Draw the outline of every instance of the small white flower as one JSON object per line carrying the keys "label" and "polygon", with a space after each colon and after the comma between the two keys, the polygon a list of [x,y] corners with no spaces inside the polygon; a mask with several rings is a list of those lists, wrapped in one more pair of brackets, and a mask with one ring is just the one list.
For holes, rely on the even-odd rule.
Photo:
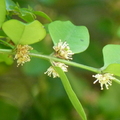
{"label": "small white flower", "polygon": [[[44,74],[46,74],[50,77],[53,76],[53,78],[59,77],[59,75],[55,70],[53,67],[54,66],[50,66]],[[55,62],[51,63],[55,66],[59,67],[65,72],[69,71],[67,69],[68,66],[63,63],[57,62]]]}
{"label": "small white flower", "polygon": [[67,69],[68,66],[63,63],[59,62],[53,62],[54,66],[60,67],[64,72],[65,72],[69,71]]}
{"label": "small white flower", "polygon": [[16,53],[14,59],[17,59],[17,65],[18,63],[17,68],[19,65],[23,65],[25,62],[29,62],[30,60],[29,54],[29,50],[30,50],[34,49],[30,46],[26,45],[17,45],[16,49]]}
{"label": "small white flower", "polygon": [[71,60],[72,58],[73,53],[74,54],[70,49],[69,44],[65,43],[67,42],[62,42],[61,39],[58,44],[54,46],[53,45],[53,49],[54,49],[56,53],[55,52],[55,56],[61,58],[62,59]]}
{"label": "small white flower", "polygon": [[47,74],[50,78],[53,74],[53,78],[59,77],[58,73],[54,70],[53,66],[50,66],[44,74]]}
{"label": "small white flower", "polygon": [[103,73],[105,74],[99,74],[93,75],[91,76],[96,78],[96,80],[92,83],[95,84],[98,80],[99,84],[100,82],[101,90],[103,90],[103,85],[105,85],[106,89],[110,89],[107,87],[112,85],[112,80],[116,78],[113,77],[113,74],[107,73]]}

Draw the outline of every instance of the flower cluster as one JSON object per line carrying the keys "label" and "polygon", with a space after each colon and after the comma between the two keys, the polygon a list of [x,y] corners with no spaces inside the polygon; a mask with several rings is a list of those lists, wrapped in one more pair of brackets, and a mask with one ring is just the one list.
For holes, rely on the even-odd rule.
{"label": "flower cluster", "polygon": [[106,89],[110,89],[107,87],[112,85],[112,80],[116,78],[113,77],[113,74],[107,73],[103,73],[105,74],[98,74],[91,76],[96,78],[96,79],[93,83],[95,84],[98,80],[99,84],[100,82],[101,90],[103,90],[103,85],[105,85]]}
{"label": "flower cluster", "polygon": [[53,47],[54,51],[55,49],[55,56],[62,59],[71,60],[72,58],[73,53],[74,54],[70,49],[69,45],[65,42],[63,42],[60,40],[58,44],[54,46]]}
{"label": "flower cluster", "polygon": [[54,66],[50,66],[44,74],[46,74],[50,77],[52,77],[53,74],[53,78],[59,77],[59,75],[55,70],[53,67]]}
{"label": "flower cluster", "polygon": [[[55,50],[54,56],[59,58],[67,60],[71,60],[72,59],[72,55],[74,54],[70,49],[69,45],[65,42],[62,42],[61,39],[57,45],[53,46],[54,52]],[[58,77],[59,77],[58,73],[54,70],[54,67],[52,67],[55,66],[59,67],[65,72],[69,71],[67,69],[68,66],[63,63],[59,62],[53,62],[51,63],[54,65],[50,67],[49,66],[48,70],[44,73],[51,77],[53,74],[53,78]]]}
{"label": "flower cluster", "polygon": [[15,59],[17,59],[17,68],[19,65],[23,65],[25,62],[29,62],[30,60],[29,54],[29,50],[30,50],[34,49],[30,46],[26,45],[17,45],[16,50],[16,54],[14,58]]}
{"label": "flower cluster", "polygon": [[[53,66],[50,66],[44,74],[47,74],[50,78],[53,74],[53,78],[59,77],[58,73],[56,72]],[[63,63],[57,62],[53,62],[53,65],[57,67],[59,67],[65,72],[67,72],[67,68],[68,66]]]}

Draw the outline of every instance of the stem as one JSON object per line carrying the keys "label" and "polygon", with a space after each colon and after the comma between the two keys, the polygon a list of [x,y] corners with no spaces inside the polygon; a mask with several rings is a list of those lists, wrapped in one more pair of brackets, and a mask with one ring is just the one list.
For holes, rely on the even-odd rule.
{"label": "stem", "polygon": [[[51,60],[61,62],[66,64],[72,66],[80,68],[85,69],[89,71],[95,72],[96,73],[100,73],[100,69],[98,68],[96,68],[92,67],[77,63],[70,61],[65,60],[53,57],[47,55],[43,55],[34,53],[30,53],[28,54],[32,57],[36,57],[48,60]],[[11,54],[12,53],[12,49],[0,49],[0,53]]]}
{"label": "stem", "polygon": [[12,53],[12,49],[0,49],[0,53],[7,54],[11,54]]}
{"label": "stem", "polygon": [[100,72],[100,69],[95,68],[81,64],[70,61],[65,60],[53,57],[45,55],[38,54],[32,53],[28,54],[33,57],[43,58],[44,59],[56,61],[64,63],[68,65],[80,68],[88,70],[93,72],[98,73]]}
{"label": "stem", "polygon": [[118,79],[114,79],[115,82],[119,84],[120,84],[120,80]]}
{"label": "stem", "polygon": [[13,49],[15,47],[10,44],[2,40],[0,40],[0,42],[1,42],[10,47]]}

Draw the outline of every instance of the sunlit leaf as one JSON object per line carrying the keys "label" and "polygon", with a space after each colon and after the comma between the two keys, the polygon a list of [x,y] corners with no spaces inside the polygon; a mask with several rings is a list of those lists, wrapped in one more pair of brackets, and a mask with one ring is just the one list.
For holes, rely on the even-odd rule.
{"label": "sunlit leaf", "polygon": [[76,26],[69,21],[61,22],[63,21],[57,21],[50,23],[48,27],[49,29],[50,34],[55,45],[56,44],[57,44],[61,38],[61,41],[65,41],[69,44],[70,48],[73,52],[73,53],[77,53],[82,52],[87,49],[87,48],[89,45],[89,34],[87,28],[84,26]]}
{"label": "sunlit leaf", "polygon": [[74,107],[80,116],[81,116],[82,120],[87,120],[86,115],[82,106],[76,95],[73,90],[66,75],[65,74],[61,69],[62,68],[56,67],[55,68],[55,69],[59,75],[61,79],[62,83],[69,98]]}
{"label": "sunlit leaf", "polygon": [[6,9],[5,0],[0,0],[0,28],[5,19],[6,13]]}
{"label": "sunlit leaf", "polygon": [[24,23],[20,21],[16,20],[12,19],[14,20],[10,20],[4,23],[2,27],[4,31],[12,41],[16,44],[32,44],[37,42],[41,40],[45,37],[46,33],[46,32],[43,25],[38,21],[36,20],[30,23]]}

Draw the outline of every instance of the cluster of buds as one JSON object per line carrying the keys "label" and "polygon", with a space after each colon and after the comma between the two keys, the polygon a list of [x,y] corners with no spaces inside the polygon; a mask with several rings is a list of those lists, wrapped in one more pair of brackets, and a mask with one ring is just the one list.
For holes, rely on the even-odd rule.
{"label": "cluster of buds", "polygon": [[30,50],[34,49],[30,46],[26,45],[17,45],[16,49],[16,53],[14,59],[17,59],[17,68],[19,65],[23,65],[25,62],[29,62],[30,60],[29,54],[29,50]]}
{"label": "cluster of buds", "polygon": [[105,85],[106,89],[110,89],[107,87],[112,85],[112,80],[114,80],[116,78],[112,76],[114,75],[109,73],[105,73],[103,74],[98,74],[91,76],[96,78],[96,80],[92,83],[95,84],[97,82],[99,82],[101,87],[101,90],[103,90],[103,85]]}
{"label": "cluster of buds", "polygon": [[[54,46],[53,45],[54,52],[55,50],[54,56],[59,58],[67,60],[71,60],[72,59],[72,55],[74,54],[70,49],[69,45],[65,42],[63,42],[60,40],[58,44]],[[59,62],[53,62],[52,61],[53,65],[52,67],[51,65],[45,73],[46,74],[50,77],[53,76],[53,78],[58,77],[59,77],[58,73],[55,71],[53,66],[61,67],[60,68],[64,71],[62,72],[67,72],[68,70],[67,71],[68,66],[63,63]]]}
{"label": "cluster of buds", "polygon": [[70,49],[69,45],[65,42],[63,42],[60,40],[58,44],[54,46],[53,47],[54,51],[55,49],[55,56],[59,58],[67,60],[71,60],[72,58],[73,53],[74,54]]}

